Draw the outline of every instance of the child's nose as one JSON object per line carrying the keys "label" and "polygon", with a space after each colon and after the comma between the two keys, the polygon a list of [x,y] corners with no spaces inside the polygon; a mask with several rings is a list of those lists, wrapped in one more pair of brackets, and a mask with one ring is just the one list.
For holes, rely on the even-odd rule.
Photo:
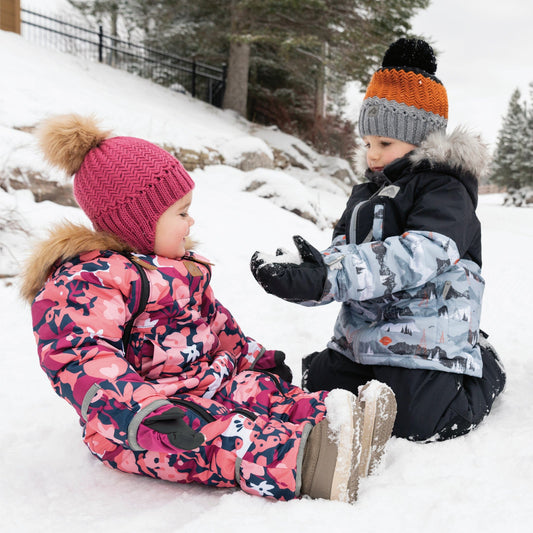
{"label": "child's nose", "polygon": [[378,151],[375,149],[372,148],[368,150],[368,159],[374,161],[372,160],[376,160],[378,157]]}

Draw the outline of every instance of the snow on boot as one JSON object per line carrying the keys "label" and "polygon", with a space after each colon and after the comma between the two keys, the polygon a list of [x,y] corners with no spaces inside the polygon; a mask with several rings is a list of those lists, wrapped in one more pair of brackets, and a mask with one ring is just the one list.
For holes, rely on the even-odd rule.
{"label": "snow on boot", "polygon": [[352,503],[356,501],[359,477],[360,439],[362,426],[363,414],[357,403],[357,398],[351,393],[344,390],[337,389],[330,392],[325,401],[327,412],[326,417],[317,424],[311,431],[306,442],[302,467],[302,480],[301,493],[316,498],[321,498]]}
{"label": "snow on boot", "polygon": [[376,380],[372,380],[359,388],[359,394],[357,402],[364,414],[364,419],[361,438],[361,446],[362,450],[359,471],[360,477],[365,477],[373,472],[379,464],[387,442],[391,435],[396,416],[397,407],[394,393],[390,387]]}

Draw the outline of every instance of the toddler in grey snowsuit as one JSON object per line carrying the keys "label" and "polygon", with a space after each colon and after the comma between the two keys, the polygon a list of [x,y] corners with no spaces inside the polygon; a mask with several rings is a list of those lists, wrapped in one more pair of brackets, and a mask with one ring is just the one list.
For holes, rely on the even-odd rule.
{"label": "toddler in grey snowsuit", "polygon": [[343,388],[354,391],[372,378],[386,383],[394,390],[399,408],[393,434],[415,440],[442,440],[462,435],[480,423],[505,385],[505,372],[495,352],[479,328],[484,281],[481,275],[481,228],[476,213],[479,177],[484,173],[488,158],[484,144],[461,127],[446,135],[448,103],[445,87],[435,76],[436,62],[432,49],[425,41],[401,39],[389,47],[381,67],[372,77],[360,112],[359,129],[365,146],[363,171],[368,181],[354,186],[345,210],[334,229],[332,245],[321,253],[300,237],[293,238],[299,253],[296,259],[255,253],[250,264],[255,277],[267,292],[306,306],[324,305],[334,300],[343,303],[326,350],[313,353],[303,359],[303,387],[309,390]]}

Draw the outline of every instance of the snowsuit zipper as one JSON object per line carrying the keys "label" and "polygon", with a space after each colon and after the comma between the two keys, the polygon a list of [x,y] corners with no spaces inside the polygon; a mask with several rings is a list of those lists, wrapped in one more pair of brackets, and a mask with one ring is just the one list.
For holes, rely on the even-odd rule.
{"label": "snowsuit zipper", "polygon": [[271,378],[274,382],[276,386],[276,387],[283,396],[285,396],[285,393],[283,392],[279,378],[277,375],[271,372],[264,370],[262,371],[264,373],[271,377]]}
{"label": "snowsuit zipper", "polygon": [[209,423],[214,421],[217,419],[205,409],[199,406],[190,400],[170,399],[171,402],[176,405],[180,405],[188,409],[204,420]]}
{"label": "snowsuit zipper", "polygon": [[[350,223],[348,235],[349,239],[349,244],[357,244],[357,236],[358,216],[360,209],[364,206],[368,204],[386,188],[391,184],[389,183],[385,183],[373,194],[366,200],[358,203],[354,208],[350,219]],[[364,238],[362,242],[369,242],[372,238],[372,232],[373,228],[371,227],[368,235]]]}
{"label": "snowsuit zipper", "polygon": [[257,420],[258,415],[255,414],[250,411],[243,408],[238,408],[230,412],[230,414],[241,414],[247,418],[248,418],[253,421]]}
{"label": "snowsuit zipper", "polygon": [[[198,416],[203,419],[208,423],[214,422],[217,419],[205,409],[199,406],[193,402],[189,400],[177,399],[172,399],[171,402],[175,405],[179,405],[185,407],[196,414]],[[256,420],[257,415],[243,408],[238,408],[228,413],[229,414],[241,414],[252,420]]]}

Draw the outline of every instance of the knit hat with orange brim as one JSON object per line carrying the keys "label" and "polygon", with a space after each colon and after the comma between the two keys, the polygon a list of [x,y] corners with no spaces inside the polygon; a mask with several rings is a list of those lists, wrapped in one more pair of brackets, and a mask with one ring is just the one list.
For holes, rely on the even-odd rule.
{"label": "knit hat with orange brim", "polygon": [[380,69],[375,72],[367,89],[359,117],[359,129],[361,136],[373,135],[397,139],[418,146],[431,132],[446,129],[448,114],[448,103],[446,90],[440,80],[434,76],[437,67],[435,55],[431,47],[423,40],[401,38],[392,44],[386,52]]}

